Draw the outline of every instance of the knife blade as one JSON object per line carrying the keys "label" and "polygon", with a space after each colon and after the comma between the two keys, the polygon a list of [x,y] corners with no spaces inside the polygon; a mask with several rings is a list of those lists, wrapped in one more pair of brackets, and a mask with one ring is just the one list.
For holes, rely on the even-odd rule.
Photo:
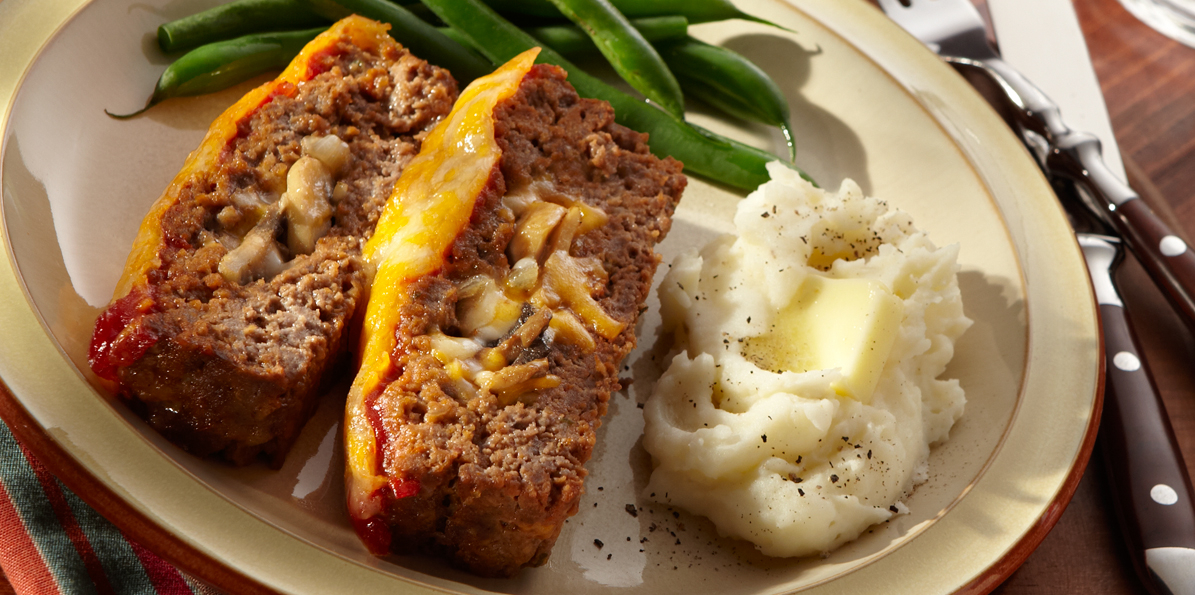
{"label": "knife blade", "polygon": [[[1121,524],[1136,569],[1144,584],[1155,594],[1195,595],[1195,514],[1190,480],[1162,401],[1142,355],[1112,277],[1120,255],[1112,243],[1080,234],[1100,309],[1105,342],[1107,373],[1104,417],[1100,436]],[[1055,101],[1066,118],[1084,130],[1095,130],[1108,150],[1105,154],[1109,172],[1123,179],[1124,173],[1103,99],[1074,10],[1067,0],[990,0],[989,9],[1004,60],[1031,79],[1042,83],[1042,90]]]}
{"label": "knife blade", "polygon": [[[994,30],[1013,32],[1000,42],[1005,61],[1038,85],[1061,109],[1067,122],[1078,130],[1097,131],[1099,143],[1086,134],[1073,134],[1046,102],[1043,106],[1029,92],[1024,99],[1047,134],[1055,137],[1059,150],[1049,157],[1053,168],[1086,186],[1089,206],[1117,230],[1191,330],[1195,332],[1195,253],[1182,238],[1182,234],[1172,229],[1131,189],[1123,183],[1124,173],[1098,85],[1073,7],[1068,0],[994,0],[988,3]],[[1100,145],[1108,148],[1101,159]]]}

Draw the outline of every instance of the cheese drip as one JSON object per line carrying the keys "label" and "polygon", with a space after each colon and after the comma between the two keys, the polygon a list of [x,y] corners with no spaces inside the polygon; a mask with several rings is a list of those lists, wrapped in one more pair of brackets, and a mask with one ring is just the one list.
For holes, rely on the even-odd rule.
{"label": "cheese drip", "polygon": [[377,473],[377,442],[366,413],[366,398],[379,388],[385,374],[390,370],[399,311],[407,296],[407,283],[438,270],[450,245],[467,224],[477,199],[502,155],[494,136],[493,110],[497,104],[515,93],[538,53],[538,47],[521,54],[491,74],[476,80],[463,91],[451,113],[426,136],[419,154],[407,165],[380,217],[374,236],[366,243],[362,254],[375,273],[362,331],[361,366],[348,395],[345,429],[350,514],[355,518],[366,519],[380,513],[380,502],[375,493],[388,481]]}

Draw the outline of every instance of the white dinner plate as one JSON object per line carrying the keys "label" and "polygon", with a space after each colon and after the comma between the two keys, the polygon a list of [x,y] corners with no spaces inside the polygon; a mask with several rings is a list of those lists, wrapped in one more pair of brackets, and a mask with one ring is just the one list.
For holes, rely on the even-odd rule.
{"label": "white dinner plate", "polygon": [[[109,120],[102,110],[129,111],[140,106],[168,60],[155,48],[156,25],[209,5],[159,0],[6,0],[0,3],[0,207],[0,379],[0,414],[63,481],[132,536],[185,569],[234,593],[254,589],[301,593],[594,593],[616,587],[627,593],[909,593],[986,592],[1008,576],[1044,537],[1072,495],[1092,445],[1099,414],[1101,362],[1097,315],[1079,251],[1050,189],[1023,149],[977,95],[938,59],[862,0],[744,0],[739,7],[789,27],[793,33],[741,20],[692,27],[693,35],[737,50],[767,69],[789,97],[800,147],[798,163],[827,188],[847,177],[911,215],[938,245],[959,243],[964,310],[976,323],[958,342],[956,356],[944,376],[958,378],[967,394],[967,412],[930,458],[930,479],[905,500],[911,512],[874,527],[856,541],[820,559],[770,559],[749,544],[719,537],[709,521],[652,503],[641,494],[651,466],[640,442],[642,404],[659,372],[652,358],[659,321],[654,294],[640,329],[640,347],[627,361],[635,382],[612,398],[579,511],[566,525],[547,564],[507,580],[477,579],[430,558],[373,558],[358,541],[344,511],[339,427],[345,385],[329,394],[280,472],[259,465],[239,469],[193,457],[167,443],[97,385],[86,365],[86,349],[95,318],[112,291],[141,218],[221,110],[250,88],[248,84],[212,96],[169,101],[130,121]],[[739,194],[693,176],[670,235],[659,247],[665,261],[726,231]],[[767,128],[713,117],[694,103],[693,120],[776,153],[784,151],[777,133]],[[637,517],[626,513],[627,503],[644,507]]]}

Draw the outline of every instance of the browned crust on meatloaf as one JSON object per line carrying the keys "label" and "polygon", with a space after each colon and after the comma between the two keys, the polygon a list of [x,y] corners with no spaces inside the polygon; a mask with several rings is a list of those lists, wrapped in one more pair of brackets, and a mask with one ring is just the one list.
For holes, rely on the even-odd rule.
{"label": "browned crust on meatloaf", "polygon": [[[418,151],[423,134],[450,110],[457,93],[456,83],[445,70],[429,65],[398,46],[380,47],[377,54],[341,40],[336,50],[317,57],[312,67],[323,73],[299,85],[296,96],[277,95],[242,124],[216,170],[199,172],[181,192],[178,202],[163,215],[162,266],[148,275],[156,311],[143,322],[160,339],[143,357],[118,371],[122,393],[151,426],[182,447],[201,456],[216,453],[240,465],[262,454],[278,467],[312,411],[332,368],[347,349],[347,329],[368,282],[360,257],[361,243],[373,231],[382,207],[403,167]],[[246,189],[278,192],[288,169],[301,155],[300,141],[306,136],[335,134],[349,144],[351,156],[338,179],[347,185],[348,195],[335,204],[332,226],[310,255],[298,255],[283,273],[243,285],[226,280],[216,268],[228,249],[213,237],[242,214],[231,197]]]}
{"label": "browned crust on meatloaf", "polygon": [[[604,102],[578,98],[560,68],[538,65],[525,77],[516,95],[497,106],[495,132],[504,157],[475,209],[468,229],[455,241],[445,270],[417,282],[397,332],[400,376],[375,401],[383,441],[382,464],[386,476],[419,483],[416,495],[397,499],[389,492],[385,515],[391,530],[393,551],[439,553],[476,574],[507,577],[522,567],[544,564],[566,518],[576,513],[594,441],[611,392],[619,389],[617,373],[620,362],[635,345],[634,324],[648,294],[658,259],[652,248],[670,229],[670,218],[686,184],[679,162],[650,155],[645,136],[614,123],[613,110]],[[608,274],[608,284],[594,296],[606,312],[626,326],[612,341],[596,335],[597,348],[588,352],[564,341],[545,345],[542,337],[519,360],[548,357],[551,373],[563,379],[559,387],[540,391],[536,399],[503,407],[492,395],[468,400],[456,392],[443,367],[432,354],[429,333],[440,330],[453,335],[457,284],[480,272],[500,278],[511,268],[504,251],[513,234],[514,221],[500,203],[506,189],[552,179],[557,190],[605,211],[609,223],[576,239],[572,256],[599,258]]]}

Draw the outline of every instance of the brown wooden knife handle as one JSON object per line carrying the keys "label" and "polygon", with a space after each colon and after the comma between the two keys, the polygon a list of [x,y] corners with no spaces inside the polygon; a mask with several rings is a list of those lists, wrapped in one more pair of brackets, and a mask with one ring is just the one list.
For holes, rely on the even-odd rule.
{"label": "brown wooden knife handle", "polygon": [[1134,199],[1124,203],[1112,211],[1114,222],[1130,248],[1180,314],[1184,316],[1189,327],[1195,330],[1195,253],[1177,233],[1156,214],[1143,199]]}
{"label": "brown wooden knife handle", "polygon": [[1105,342],[1107,377],[1100,440],[1123,532],[1139,573],[1152,589],[1156,579],[1146,570],[1144,556],[1145,549],[1172,547],[1195,548],[1195,507],[1190,480],[1166,412],[1146,363],[1141,357],[1134,332],[1123,308],[1117,305],[1101,304],[1100,309]]}

